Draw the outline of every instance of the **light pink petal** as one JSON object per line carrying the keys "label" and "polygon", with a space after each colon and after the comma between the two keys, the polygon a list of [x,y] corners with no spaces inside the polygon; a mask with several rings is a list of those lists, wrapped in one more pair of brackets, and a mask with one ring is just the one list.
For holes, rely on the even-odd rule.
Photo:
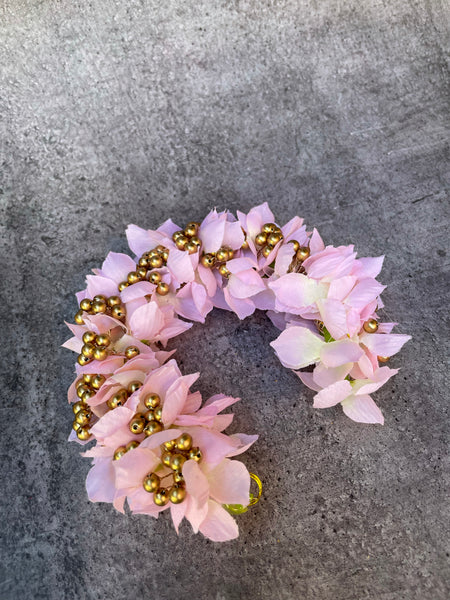
{"label": "light pink petal", "polygon": [[370,396],[353,396],[350,398],[345,400],[341,403],[344,413],[351,419],[357,422],[366,423],[375,423],[384,424],[384,418],[380,410]]}
{"label": "light pink petal", "polygon": [[109,252],[101,268],[102,275],[111,279],[117,284],[123,281],[126,281],[128,273],[136,269],[136,264],[128,255],[121,253]]}
{"label": "light pink petal", "polygon": [[242,271],[238,274],[233,274],[229,277],[227,289],[232,296],[239,299],[246,299],[264,290],[265,290],[265,285],[260,275],[254,269],[247,269],[249,270]]}
{"label": "light pink petal", "polygon": [[378,297],[386,287],[381,284],[372,278],[367,278],[359,281],[347,297],[345,302],[348,304],[359,310],[361,310],[367,305]]}
{"label": "light pink petal", "polygon": [[162,233],[166,235],[168,238],[172,238],[173,233],[182,229],[169,218],[161,225],[157,228],[157,231]]}
{"label": "light pink petal", "polygon": [[232,423],[234,416],[233,414],[224,414],[222,415],[218,415],[213,418],[213,421],[212,428],[220,432],[224,431],[228,426]]}
{"label": "light pink petal", "polygon": [[129,321],[129,325],[132,332],[135,337],[141,340],[144,339],[151,341],[162,328],[164,324],[164,316],[157,304],[154,302],[149,302],[135,310]]}
{"label": "light pink petal", "polygon": [[257,435],[252,435],[237,433],[230,436],[229,435],[229,439],[233,441],[235,448],[229,451],[226,455],[228,457],[236,456],[245,452],[249,448],[258,440],[259,436]]}
{"label": "light pink petal", "polygon": [[225,459],[207,474],[210,488],[210,496],[218,502],[222,504],[240,504],[246,507],[249,503],[250,477],[248,470],[242,462],[234,460]]}
{"label": "light pink petal", "polygon": [[198,273],[201,280],[205,286],[209,297],[214,296],[217,288],[217,282],[215,277],[211,269],[207,268],[200,264],[198,266]]}
{"label": "light pink petal", "polygon": [[152,295],[156,288],[156,285],[151,283],[148,281],[141,281],[129,286],[122,291],[120,295],[122,302],[126,303],[131,302],[137,299],[145,297],[147,295]]}
{"label": "light pink petal", "polygon": [[92,298],[96,295],[104,295],[108,297],[118,294],[117,284],[109,278],[96,275],[87,275],[86,279],[87,283],[87,292],[89,297]]}
{"label": "light pink petal", "polygon": [[315,383],[313,377],[313,373],[307,372],[294,371],[294,372],[301,380],[307,387],[317,392],[321,390],[321,387]]}
{"label": "light pink petal", "polygon": [[199,466],[198,463],[193,460],[189,460],[183,464],[182,473],[185,480],[186,490],[189,495],[195,500],[197,507],[201,507],[207,502],[209,495],[209,484],[207,478]]}
{"label": "light pink petal", "polygon": [[332,280],[330,283],[329,289],[328,298],[331,298],[342,301],[350,293],[357,281],[356,277],[348,275],[347,276]]}
{"label": "light pink petal", "polygon": [[107,458],[103,459],[99,459],[89,472],[86,479],[86,488],[89,499],[92,502],[113,502],[116,493],[115,484],[115,474],[111,458]]}
{"label": "light pink petal", "polygon": [[186,505],[185,512],[185,517],[190,523],[193,529],[194,533],[197,533],[201,524],[205,519],[207,515],[208,511],[208,502],[204,503],[202,506],[198,506],[194,498],[188,495],[183,503]]}
{"label": "light pink petal", "polygon": [[210,298],[208,297],[207,292],[204,286],[195,282],[191,282],[187,284],[177,292],[176,297],[177,302],[175,307],[178,314],[187,319],[203,323],[207,314],[212,310],[213,304]]}
{"label": "light pink petal", "polygon": [[161,462],[154,452],[146,448],[138,447],[122,456],[119,460],[113,462],[116,474],[116,487],[119,491],[126,490],[138,487],[142,487],[143,478],[150,472]]}
{"label": "light pink petal", "polygon": [[339,381],[344,379],[350,372],[353,366],[352,361],[343,365],[333,368],[327,368],[323,363],[319,363],[315,368],[313,372],[313,379],[316,384],[321,387],[325,388]]}
{"label": "light pink petal", "polygon": [[191,385],[199,378],[199,373],[193,374],[182,377],[172,384],[166,393],[163,406],[162,415],[162,420],[166,427],[171,425],[182,411],[188,395],[190,385]]}
{"label": "light pink petal", "polygon": [[213,465],[217,464],[226,457],[232,455],[238,448],[242,442],[232,436],[228,436],[217,431],[200,427],[187,427],[186,432],[191,434],[193,438],[193,445],[200,447],[203,455],[202,463]]}
{"label": "light pink petal", "polygon": [[269,286],[275,293],[277,310],[279,310],[278,304],[289,307],[289,312],[296,314],[300,314],[302,308],[304,308],[314,303],[321,298],[325,298],[328,291],[328,286],[320,283],[302,274],[296,273],[288,273],[277,280],[270,282]]}
{"label": "light pink petal", "polygon": [[335,383],[322,390],[314,396],[314,408],[327,408],[336,405],[347,397],[352,393],[352,387],[349,381],[343,380]]}
{"label": "light pink petal", "polygon": [[176,249],[170,249],[169,256],[167,262],[167,267],[179,283],[183,283],[195,280],[195,275],[189,253],[187,252]]}
{"label": "light pink petal", "polygon": [[102,361],[95,360],[88,364],[83,366],[76,365],[76,371],[78,375],[88,373],[105,374],[112,373],[123,364],[125,358],[118,356],[110,356]]}
{"label": "light pink petal", "polygon": [[373,380],[359,386],[355,393],[356,396],[365,395],[370,394],[374,392],[384,385],[391,377],[398,373],[398,369],[391,369],[388,367],[381,367],[375,372],[371,378]]}
{"label": "light pink petal", "polygon": [[[243,320],[248,316],[254,313],[255,309],[255,306],[251,299],[248,298],[244,299],[239,299],[231,295],[228,288],[224,288],[223,293],[224,298],[228,305],[229,309],[235,312],[239,319]],[[213,299],[215,306],[218,306]],[[222,308],[221,305],[217,307]]]}
{"label": "light pink petal", "polygon": [[326,344],[320,337],[303,327],[292,326],[288,328],[280,334],[280,336],[270,344],[275,350],[276,354],[283,366],[293,369],[299,369],[307,366],[319,360],[321,351]]}
{"label": "light pink petal", "polygon": [[196,411],[200,408],[202,401],[202,397],[200,392],[196,390],[196,392],[189,394],[184,405],[183,410],[183,414],[188,414],[192,413]]}
{"label": "light pink petal", "polygon": [[344,339],[335,342],[331,342],[324,345],[321,350],[320,357],[326,367],[338,367],[349,362],[357,362],[364,353],[359,344],[349,339]]}
{"label": "light pink petal", "polygon": [[171,515],[174,527],[178,535],[179,532],[179,527],[185,515],[186,509],[186,504],[187,503],[183,502],[179,504],[171,504],[170,507]]}
{"label": "light pink petal", "polygon": [[381,334],[376,333],[372,334],[364,334],[360,336],[360,341],[375,354],[379,356],[385,356],[389,357],[397,353],[407,341],[411,339],[411,336],[399,334]]}
{"label": "light pink petal", "polygon": [[365,278],[370,277],[375,278],[381,271],[384,259],[384,255],[377,257],[363,257],[356,260],[351,273],[355,275],[359,278]]}
{"label": "light pink petal", "polygon": [[62,347],[68,349],[77,353],[81,353],[81,350],[83,346],[83,341],[76,337],[72,337],[62,344]]}
{"label": "light pink petal", "polygon": [[[272,212],[269,207],[267,201],[262,204],[252,208],[247,215],[245,221],[244,229],[248,232],[250,238],[254,238],[261,230],[262,224],[274,222],[274,216]],[[241,216],[237,213],[239,218]]]}
{"label": "light pink petal", "polygon": [[310,241],[309,245],[311,253],[311,254],[315,254],[324,250],[325,246],[321,237],[318,232],[316,228],[314,228],[313,231]]}
{"label": "light pink petal", "polygon": [[319,299],[316,303],[320,313],[321,318],[326,328],[334,339],[337,340],[347,335],[348,331],[347,322],[347,308],[341,301],[331,298],[321,300]]}
{"label": "light pink petal", "polygon": [[207,253],[212,252],[216,252],[222,245],[225,232],[226,220],[222,218],[218,218],[205,224],[203,222],[199,229],[198,236],[202,242],[203,251]]}
{"label": "light pink petal", "polygon": [[238,221],[234,222],[227,222],[226,225],[222,244],[234,250],[241,248],[245,238],[244,233],[242,230],[241,225]]}
{"label": "light pink petal", "polygon": [[154,248],[159,244],[162,237],[163,237],[161,233],[143,229],[135,225],[131,224],[127,227],[126,234],[129,246],[136,256],[140,256],[144,253]]}
{"label": "light pink petal", "polygon": [[233,518],[224,508],[211,499],[208,503],[208,512],[206,518],[201,524],[199,529],[204,536],[216,542],[222,542],[231,540],[237,538],[239,534],[238,526]]}
{"label": "light pink petal", "polygon": [[274,271],[277,276],[281,276],[287,273],[289,267],[292,262],[294,255],[293,245],[289,243],[284,243],[286,244],[281,245],[277,253],[275,261]]}

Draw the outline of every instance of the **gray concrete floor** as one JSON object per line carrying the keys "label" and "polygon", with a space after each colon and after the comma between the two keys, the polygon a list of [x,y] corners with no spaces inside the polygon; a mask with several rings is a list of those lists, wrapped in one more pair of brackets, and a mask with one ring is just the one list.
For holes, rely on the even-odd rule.
{"label": "gray concrete floor", "polygon": [[[450,11],[445,0],[268,0],[98,1],[3,0],[0,9],[1,219],[2,351],[1,450],[2,490],[0,599],[151,599],[378,600],[443,600],[449,597],[447,406],[448,375],[445,368],[448,205],[448,66],[444,43]],[[231,431],[259,432],[261,440],[246,454],[245,463],[265,481],[261,504],[239,518],[241,538],[221,546],[207,541],[184,525],[178,539],[167,518],[123,517],[106,505],[88,503],[83,485],[89,465],[66,440],[72,419],[64,395],[73,375],[73,356],[59,347],[68,334],[63,322],[75,313],[74,296],[89,269],[100,264],[108,249],[125,250],[124,228],[130,221],[153,228],[170,216],[182,222],[200,218],[212,207],[246,210],[267,199],[281,222],[299,213],[331,243],[355,243],[361,255],[387,255],[381,280],[389,285],[384,295],[387,316],[401,323],[398,330],[414,337],[391,363],[402,371],[375,396],[387,419],[384,427],[363,426],[347,420],[338,408],[322,412],[311,409],[312,394],[279,364],[268,344],[277,333],[262,313],[240,323],[234,315],[216,312],[178,343],[178,356],[186,372],[202,369],[199,387],[205,394],[221,391],[242,396]]]}

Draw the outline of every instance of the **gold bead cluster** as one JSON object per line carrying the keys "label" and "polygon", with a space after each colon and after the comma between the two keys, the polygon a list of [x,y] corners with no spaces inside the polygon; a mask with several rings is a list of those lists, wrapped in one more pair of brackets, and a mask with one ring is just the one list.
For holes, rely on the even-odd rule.
{"label": "gold bead cluster", "polygon": [[166,266],[169,254],[169,250],[164,245],[159,245],[154,249],[146,252],[139,258],[136,270],[128,273],[127,280],[120,283],[118,287],[119,291],[123,291],[128,286],[138,282],[147,280],[156,285],[156,292],[161,295],[166,295],[169,291],[169,287],[167,283],[161,281],[161,273],[152,270]]}
{"label": "gold bead cluster", "polygon": [[[153,498],[156,505],[161,506],[166,505],[169,501],[175,504],[182,503],[186,496],[185,482],[182,473],[182,469],[185,462],[190,459],[200,462],[202,458],[202,454],[199,448],[192,446],[192,437],[187,433],[183,433],[179,437],[164,443],[161,447],[161,462],[163,466],[170,468],[173,472],[161,478],[156,472],[148,473],[143,481],[143,487],[149,493],[153,493]],[[161,486],[162,481],[168,477],[172,477],[172,486]]]}
{"label": "gold bead cluster", "polygon": [[84,324],[83,313],[85,312],[89,314],[106,314],[120,320],[125,319],[125,309],[121,303],[121,300],[119,296],[112,296],[107,298],[103,295],[96,295],[92,300],[87,298],[81,300],[79,307],[80,309],[76,314],[74,319],[76,323],[80,325]]}
{"label": "gold bead cluster", "polygon": [[171,236],[176,246],[179,250],[186,251],[190,254],[198,252],[201,246],[201,241],[197,235],[200,224],[196,222],[191,222],[182,230],[177,231]]}
{"label": "gold bead cluster", "polygon": [[91,361],[96,360],[103,361],[108,355],[108,348],[111,344],[111,340],[108,334],[97,334],[92,331],[86,331],[83,335],[82,339],[83,341],[83,345],[80,353],[77,358],[77,362],[82,366],[88,365]]}
{"label": "gold bead cluster", "polygon": [[90,410],[88,403],[89,399],[94,396],[106,380],[105,376],[98,374],[84,374],[76,383],[76,391],[77,395],[80,400],[74,403],[72,407],[75,418],[72,426],[76,433],[78,438],[83,441],[90,439],[89,427],[93,414]]}
{"label": "gold bead cluster", "polygon": [[228,278],[231,274],[226,265],[226,262],[234,258],[234,251],[230,248],[223,245],[220,249],[215,252],[206,253],[202,255],[201,259],[201,263],[204,267],[212,269],[216,268],[222,276]]}
{"label": "gold bead cluster", "polygon": [[272,223],[265,223],[262,227],[260,233],[256,235],[255,239],[255,243],[258,247],[263,256],[267,258],[273,250],[277,243],[283,240],[283,235],[281,230],[276,224]]}
{"label": "gold bead cluster", "polygon": [[136,380],[129,383],[128,388],[120,388],[107,402],[107,406],[112,410],[119,407],[124,405],[130,395],[131,395],[136,391],[142,386],[141,382]]}

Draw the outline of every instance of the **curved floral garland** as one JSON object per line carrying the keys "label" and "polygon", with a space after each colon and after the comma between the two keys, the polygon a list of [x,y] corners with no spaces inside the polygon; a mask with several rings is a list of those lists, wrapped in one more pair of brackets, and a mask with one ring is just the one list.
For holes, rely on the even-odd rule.
{"label": "curved floral garland", "polygon": [[309,233],[298,216],[278,227],[266,202],[250,210],[249,214],[211,211],[201,223],[190,222],[183,230],[169,219],[156,230],[146,230],[131,224],[127,229],[128,244],[136,257],[110,252],[101,267],[86,277],[86,289],[76,294],[80,309],[69,327],[74,335],[63,346],[77,352],[76,378],[67,392],[75,417],[69,439],[84,444],[96,439],[96,445],[83,454],[94,459],[86,484],[90,501],[110,502],[122,513],[126,499],[132,512],[155,516],[169,507],[176,531],[185,517],[196,531],[217,542],[237,538],[239,529],[232,515],[243,511],[257,500],[250,492],[251,478],[260,483],[241,462],[233,459],[256,441],[257,435],[223,433],[234,417],[221,412],[240,399],[218,394],[203,403],[200,393],[189,390],[200,374],[182,375],[170,352],[162,350],[168,340],[191,328],[192,321],[203,322],[213,307],[234,311],[241,320],[262,308],[282,332],[271,344],[280,361],[316,392],[313,407],[324,408],[340,404],[345,414],[356,422],[383,423],[383,415],[370,396],[398,371],[383,365],[411,336],[390,333],[396,323],[380,323],[376,311],[384,306],[379,297],[384,288],[376,279],[384,258],[357,258],[352,246],[325,246],[316,229]]}

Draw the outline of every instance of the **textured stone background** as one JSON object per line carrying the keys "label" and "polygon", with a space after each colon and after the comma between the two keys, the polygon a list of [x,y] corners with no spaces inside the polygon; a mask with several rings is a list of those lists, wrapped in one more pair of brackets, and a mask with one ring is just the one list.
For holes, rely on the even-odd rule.
{"label": "textured stone background", "polygon": [[[449,597],[448,543],[447,378],[444,360],[448,306],[445,299],[448,216],[448,66],[444,45],[450,11],[446,0],[234,0],[98,1],[2,0],[0,8],[0,48],[2,308],[1,556],[0,599],[126,599],[130,598],[224,600],[246,599],[283,600],[441,600]],[[73,355],[59,347],[68,334],[63,322],[75,313],[74,291],[81,288],[86,271],[100,264],[108,249],[125,249],[124,228],[129,221],[153,228],[171,215],[182,222],[200,218],[212,207],[246,210],[267,199],[281,222],[299,213],[331,243],[355,243],[361,255],[387,254],[383,274],[387,317],[401,323],[397,331],[413,334],[413,339],[391,363],[402,371],[375,396],[387,419],[384,427],[358,425],[345,418],[339,408],[321,412],[311,409],[311,393],[277,362],[268,344],[277,333],[262,313],[240,323],[234,315],[216,312],[179,342],[179,357],[186,372],[201,369],[200,389],[206,394],[221,391],[242,396],[231,431],[260,432],[260,439],[244,460],[264,480],[264,499],[239,519],[241,538],[221,546],[207,541],[184,524],[178,539],[167,518],[123,517],[106,505],[88,503],[83,484],[89,465],[66,440],[72,418],[64,396],[73,375]]]}

